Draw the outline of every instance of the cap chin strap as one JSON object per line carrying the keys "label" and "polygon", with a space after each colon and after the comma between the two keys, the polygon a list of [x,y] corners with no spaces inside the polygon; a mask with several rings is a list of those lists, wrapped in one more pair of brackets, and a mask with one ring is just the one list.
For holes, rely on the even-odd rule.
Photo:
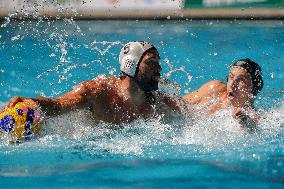
{"label": "cap chin strap", "polygon": [[135,79],[134,76],[132,76],[128,74],[123,71],[120,72],[127,76],[133,79]]}

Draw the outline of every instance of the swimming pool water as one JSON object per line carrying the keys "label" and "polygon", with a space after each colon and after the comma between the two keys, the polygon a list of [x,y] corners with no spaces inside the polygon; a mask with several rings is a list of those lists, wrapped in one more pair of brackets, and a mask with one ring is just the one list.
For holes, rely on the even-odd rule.
{"label": "swimming pool water", "polygon": [[[156,118],[148,120],[138,120],[130,124],[126,124],[123,129],[111,130],[108,124],[93,125],[89,120],[79,119],[84,112],[75,112],[47,121],[44,132],[34,140],[13,146],[6,139],[1,139],[0,150],[0,187],[5,188],[172,188],[284,188],[283,119],[284,108],[283,104],[284,76],[284,27],[282,21],[106,21],[75,21],[70,18],[59,21],[46,20],[30,21],[2,21],[0,31],[0,101],[2,105],[15,95],[35,97],[40,95],[55,97],[69,90],[75,85],[84,80],[96,77],[100,74],[111,75],[119,75],[118,55],[121,47],[129,41],[136,40],[152,41],[160,52],[163,77],[176,82],[182,86],[181,94],[196,89],[208,80],[219,79],[225,82],[229,65],[237,59],[250,57],[263,67],[265,85],[256,102],[256,107],[264,112],[260,124],[261,132],[253,134],[246,133],[238,129],[228,110],[220,111],[210,119],[202,119],[195,122],[188,120],[176,125],[163,124]],[[75,123],[74,117],[79,118]]]}

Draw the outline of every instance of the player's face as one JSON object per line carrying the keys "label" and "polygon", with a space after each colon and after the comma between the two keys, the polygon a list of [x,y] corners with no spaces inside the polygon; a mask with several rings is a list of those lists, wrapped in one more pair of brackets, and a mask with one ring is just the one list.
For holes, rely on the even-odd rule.
{"label": "player's face", "polygon": [[230,70],[228,79],[227,88],[227,92],[228,98],[231,104],[236,107],[242,107],[247,103],[251,101],[253,95],[252,92],[252,82],[250,77],[246,70],[242,68],[238,67],[232,67]]}
{"label": "player's face", "polygon": [[160,78],[161,74],[160,73],[162,69],[160,63],[159,64],[160,58],[160,57],[157,51],[158,50],[149,50],[151,51],[147,52],[141,61],[137,75],[137,80],[141,88],[146,91],[151,91],[156,90],[158,89],[158,85]]}

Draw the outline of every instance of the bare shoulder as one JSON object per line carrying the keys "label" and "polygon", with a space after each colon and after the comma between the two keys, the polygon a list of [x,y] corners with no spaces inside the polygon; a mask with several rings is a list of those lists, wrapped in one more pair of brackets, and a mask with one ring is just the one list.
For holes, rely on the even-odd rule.
{"label": "bare shoulder", "polygon": [[88,80],[81,83],[80,83],[76,86],[70,91],[61,96],[56,99],[60,105],[60,108],[64,107],[67,108],[82,107],[84,107],[89,106],[90,102],[94,103],[98,103],[101,100],[103,100],[107,98],[107,94],[110,94],[110,90],[108,91],[107,92],[108,88],[111,89],[111,88],[107,86],[112,84],[109,83],[115,83],[117,79],[114,77],[99,77],[97,78],[92,80]]}
{"label": "bare shoulder", "polygon": [[218,93],[224,91],[226,88],[226,84],[225,84],[222,82],[218,80],[213,80],[211,81],[210,81],[204,84],[199,90],[201,90],[203,92],[211,94],[214,93]]}
{"label": "bare shoulder", "polygon": [[190,93],[186,94],[183,98],[188,101],[191,102],[196,103],[194,102],[201,100],[201,98],[205,97],[209,97],[216,94],[221,93],[226,91],[226,84],[225,84],[218,80],[213,80],[211,81],[210,81],[201,86],[199,89]]}
{"label": "bare shoulder", "polygon": [[102,91],[107,90],[107,89],[112,87],[113,86],[118,82],[118,78],[113,76],[109,77],[104,76],[100,76],[96,78],[93,78],[95,79],[85,81],[76,86],[76,88],[80,88],[91,91]]}

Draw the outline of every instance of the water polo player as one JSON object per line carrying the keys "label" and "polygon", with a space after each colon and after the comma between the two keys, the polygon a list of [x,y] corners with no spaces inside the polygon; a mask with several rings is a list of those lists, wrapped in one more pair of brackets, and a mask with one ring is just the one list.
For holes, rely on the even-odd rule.
{"label": "water polo player", "polygon": [[197,90],[184,96],[185,100],[192,104],[203,105],[207,114],[212,114],[218,110],[230,107],[232,107],[232,116],[238,120],[241,125],[254,128],[256,126],[257,118],[254,108],[253,104],[256,96],[261,90],[263,86],[263,83],[261,67],[256,63],[249,59],[241,59],[234,63],[230,68],[227,84],[221,83],[223,82],[217,80],[211,81],[205,84]]}
{"label": "water polo player", "polygon": [[113,123],[129,122],[140,117],[146,118],[150,116],[155,112],[164,114],[166,115],[171,112],[178,112],[180,109],[176,102],[169,97],[164,96],[155,92],[158,88],[159,79],[160,79],[161,66],[159,62],[160,58],[158,51],[153,45],[147,42],[128,42],[121,50],[119,58],[121,73],[120,78],[112,76],[110,77],[100,77],[83,82],[74,87],[72,91],[68,92],[57,98],[47,98],[43,97],[35,98],[13,97],[7,104],[5,108],[13,107],[18,102],[26,102],[30,101],[37,104],[45,114],[46,117],[56,116],[76,109],[86,109],[91,111],[95,120]]}

